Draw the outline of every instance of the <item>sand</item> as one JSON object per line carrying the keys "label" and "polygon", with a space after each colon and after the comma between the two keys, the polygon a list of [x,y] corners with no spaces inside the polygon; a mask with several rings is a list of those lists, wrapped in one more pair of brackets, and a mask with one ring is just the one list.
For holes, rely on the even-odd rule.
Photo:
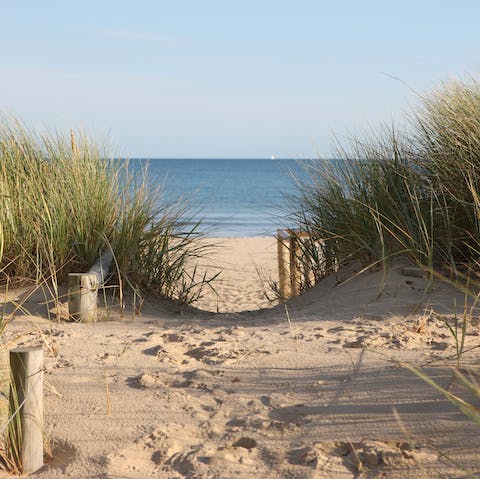
{"label": "sand", "polygon": [[[433,293],[425,294],[424,279],[401,275],[401,264],[396,264],[385,278],[381,272],[370,272],[346,281],[346,272],[327,279],[305,294],[288,302],[289,324],[284,303],[265,310],[238,312],[268,305],[255,271],[258,265],[276,279],[275,245],[270,238],[223,240],[229,249],[210,258],[212,264],[228,266],[215,295],[209,294],[197,305],[222,314],[193,310],[177,312],[163,304],[146,304],[139,318],[110,312],[110,320],[92,325],[48,321],[39,297],[26,303],[37,316],[17,315],[2,338],[8,347],[42,343],[45,351],[45,432],[54,456],[34,478],[61,478],[323,478],[388,477],[395,478],[465,477],[465,472],[445,459],[445,454],[460,465],[478,473],[480,464],[478,427],[434,389],[400,365],[405,362],[420,367],[442,385],[458,393],[461,387],[452,380],[455,346],[442,318],[454,314],[454,304],[462,305],[463,296],[445,284],[434,283]],[[477,316],[472,317],[462,367],[477,369],[480,341]]]}
{"label": "sand", "polygon": [[214,312],[236,312],[248,310],[256,310],[270,307],[278,303],[271,287],[272,282],[278,281],[277,256],[276,239],[272,237],[251,237],[249,238],[216,238],[208,239],[208,244],[213,246],[211,252],[205,260],[199,261],[200,268],[207,268],[211,272],[221,272],[214,284],[215,291],[206,287],[202,298],[194,304],[201,309]]}

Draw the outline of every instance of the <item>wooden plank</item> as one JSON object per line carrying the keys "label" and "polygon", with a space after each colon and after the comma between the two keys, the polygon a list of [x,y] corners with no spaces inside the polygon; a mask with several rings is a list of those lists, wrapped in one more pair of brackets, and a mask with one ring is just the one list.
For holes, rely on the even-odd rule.
{"label": "wooden plank", "polygon": [[43,348],[39,347],[18,348],[10,351],[10,367],[12,380],[9,399],[10,417],[15,416],[10,424],[8,439],[8,447],[10,451],[17,451],[20,456],[15,458],[23,473],[29,474],[38,470],[43,466],[43,434],[44,430],[43,417]]}
{"label": "wooden plank", "polygon": [[310,234],[304,230],[296,229],[277,230],[277,246],[279,279],[279,292],[282,299],[287,299],[293,296],[298,296],[301,292],[302,280],[314,282],[314,275],[313,270],[303,271],[301,263],[301,244],[306,240],[310,240]]}
{"label": "wooden plank", "polygon": [[96,281],[98,286],[102,286],[105,284],[110,267],[113,259],[113,255],[111,251],[107,251],[107,252],[101,255],[88,271],[89,274],[96,274]]}

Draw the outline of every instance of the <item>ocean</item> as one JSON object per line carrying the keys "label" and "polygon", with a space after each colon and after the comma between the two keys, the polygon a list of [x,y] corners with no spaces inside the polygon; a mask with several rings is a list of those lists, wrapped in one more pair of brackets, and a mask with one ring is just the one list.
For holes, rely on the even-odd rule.
{"label": "ocean", "polygon": [[274,234],[278,228],[283,227],[287,224],[286,216],[289,209],[289,203],[285,196],[296,191],[290,173],[301,174],[301,168],[295,160],[245,159],[132,159],[129,163],[136,169],[149,165],[148,170],[155,184],[162,184],[166,201],[173,201],[180,197],[187,198],[195,214],[193,221],[202,220],[200,228],[209,237],[243,237],[266,236]]}

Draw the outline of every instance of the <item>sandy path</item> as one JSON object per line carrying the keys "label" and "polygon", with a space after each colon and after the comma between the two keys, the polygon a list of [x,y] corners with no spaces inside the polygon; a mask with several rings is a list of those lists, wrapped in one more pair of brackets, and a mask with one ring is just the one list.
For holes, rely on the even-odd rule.
{"label": "sandy path", "polygon": [[278,275],[276,241],[274,237],[256,237],[254,238],[245,238],[213,239],[209,240],[214,246],[208,260],[199,263],[213,272],[221,269],[221,274],[215,282],[215,292],[208,289],[205,290],[204,297],[194,304],[201,309],[216,312],[236,312],[246,310],[255,310],[273,306],[275,303],[266,298],[265,293],[272,299],[276,299],[269,285],[270,281],[277,281]]}
{"label": "sandy path", "polygon": [[[287,323],[283,306],[257,312],[218,314],[188,312],[181,316],[154,305],[146,305],[142,317],[131,320],[112,316],[112,321],[92,325],[49,322],[39,317],[19,317],[8,328],[3,341],[13,340],[11,344],[35,344],[47,337],[46,360],[46,429],[54,447],[54,459],[34,477],[45,478],[223,478],[325,478],[386,477],[390,478],[463,477],[464,472],[441,459],[440,451],[471,470],[480,471],[480,436],[476,426],[431,387],[392,360],[414,363],[452,391],[462,393],[446,365],[451,364],[455,346],[441,317],[431,312],[452,313],[454,291],[436,283],[433,293],[424,298],[422,280],[402,277],[396,268],[388,277],[382,295],[378,297],[381,274],[371,273],[339,285],[333,278],[288,304],[292,325]],[[479,329],[472,326],[466,339],[466,348],[480,346]],[[477,348],[465,354],[463,366],[478,368]],[[32,331],[19,338],[19,332]]]}

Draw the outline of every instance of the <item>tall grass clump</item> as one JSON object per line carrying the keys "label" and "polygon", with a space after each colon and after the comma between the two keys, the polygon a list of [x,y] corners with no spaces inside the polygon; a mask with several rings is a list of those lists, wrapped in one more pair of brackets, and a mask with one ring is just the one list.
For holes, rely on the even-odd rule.
{"label": "tall grass clump", "polygon": [[80,133],[63,136],[59,134],[38,135],[16,121],[3,120],[0,126],[0,251],[0,269],[5,279],[14,282],[50,280],[55,291],[68,272],[86,271],[101,253],[110,250],[114,253],[116,269],[115,282],[155,296],[191,302],[209,280],[205,275],[192,275],[195,270],[191,263],[204,252],[205,244],[198,242],[197,226],[190,223],[187,208],[181,204],[167,204],[162,198],[160,190],[152,186],[147,172],[133,173],[127,163],[108,159],[111,155],[107,145],[93,141]]}
{"label": "tall grass clump", "polygon": [[395,256],[408,256],[414,263],[431,272],[446,265],[453,271],[460,265],[478,260],[480,253],[478,242],[480,230],[480,85],[474,79],[446,82],[430,93],[420,97],[420,104],[407,119],[408,126],[402,133],[391,127],[382,127],[378,133],[352,139],[346,146],[341,145],[337,148],[338,160],[331,162],[318,160],[305,165],[306,177],[299,179],[295,202],[297,223],[314,237],[321,239],[325,255],[333,257],[336,267],[349,263],[365,267],[384,262]]}
{"label": "tall grass clump", "polygon": [[467,81],[452,81],[443,83],[441,87],[423,99],[423,104],[414,117],[416,128],[415,136],[413,140],[416,148],[414,162],[431,183],[431,190],[442,203],[442,215],[436,225],[440,234],[439,239],[442,243],[450,261],[476,261],[478,257],[476,244],[480,231],[479,201],[480,183],[480,85],[474,78]]}
{"label": "tall grass clump", "polygon": [[[305,165],[306,175],[297,180],[298,188],[294,199],[296,223],[321,245],[324,262],[316,261],[320,272],[328,257],[333,268],[353,263],[360,271],[398,256],[407,257],[425,271],[431,279],[436,276],[466,294],[461,321],[456,311],[453,322],[444,321],[455,341],[456,363],[450,385],[445,388],[418,367],[403,365],[438,391],[476,424],[480,426],[480,388],[477,372],[462,368],[460,362],[465,351],[465,338],[473,313],[478,314],[480,283],[480,83],[472,78],[443,82],[434,91],[419,97],[420,103],[407,118],[407,128],[401,133],[390,127],[382,127],[379,134],[353,138],[347,145],[338,147],[338,161],[328,162],[319,160]],[[459,464],[454,462],[457,467],[467,473],[468,477],[478,477]],[[321,257],[316,251],[306,253],[311,258]]]}

